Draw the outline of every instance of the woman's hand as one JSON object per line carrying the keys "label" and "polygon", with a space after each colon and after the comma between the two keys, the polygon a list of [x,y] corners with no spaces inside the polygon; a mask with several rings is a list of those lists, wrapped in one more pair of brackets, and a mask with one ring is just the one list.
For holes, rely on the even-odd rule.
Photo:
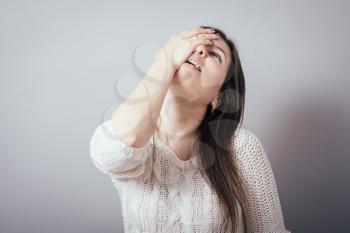
{"label": "woman's hand", "polygon": [[186,61],[189,56],[193,51],[199,44],[207,45],[211,45],[214,43],[210,40],[220,37],[213,32],[216,32],[209,29],[198,27],[197,28],[189,29],[175,35],[171,37],[169,41],[165,44],[155,56],[156,59],[165,59],[167,64],[169,64],[175,71],[179,69],[182,64]]}

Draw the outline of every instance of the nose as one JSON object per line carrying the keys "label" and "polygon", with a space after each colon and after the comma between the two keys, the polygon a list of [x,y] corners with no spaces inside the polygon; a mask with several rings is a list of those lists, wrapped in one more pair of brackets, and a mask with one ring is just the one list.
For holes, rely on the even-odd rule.
{"label": "nose", "polygon": [[207,56],[207,48],[206,46],[201,44],[202,45],[199,45],[197,46],[195,51],[201,56],[203,57]]}

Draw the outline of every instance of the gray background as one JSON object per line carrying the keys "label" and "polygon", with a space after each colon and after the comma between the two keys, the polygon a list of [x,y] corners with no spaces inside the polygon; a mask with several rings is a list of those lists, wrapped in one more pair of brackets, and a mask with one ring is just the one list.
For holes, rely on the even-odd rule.
{"label": "gray background", "polygon": [[138,69],[145,71],[158,48],[174,34],[187,28],[204,24],[220,27],[237,43],[247,83],[247,101],[244,126],[257,134],[264,146],[273,168],[287,228],[293,232],[348,232],[350,187],[348,179],[350,175],[349,140],[350,119],[349,92],[349,41],[350,1],[208,1],[136,2],[120,3],[116,1],[2,1],[0,7],[1,142],[0,173],[0,233],[35,232],[98,232],[102,233],[122,232],[123,226],[119,198],[109,178],[94,167],[89,156],[89,140],[94,130],[101,121],[110,117],[113,110],[121,101],[115,93],[127,95],[142,77]]}

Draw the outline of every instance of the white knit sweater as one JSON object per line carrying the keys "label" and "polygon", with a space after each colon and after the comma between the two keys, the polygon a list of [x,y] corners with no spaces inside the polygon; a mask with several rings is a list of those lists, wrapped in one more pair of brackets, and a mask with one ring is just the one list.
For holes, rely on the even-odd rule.
{"label": "white knit sweater", "polygon": [[[121,200],[124,228],[125,233],[138,232],[145,232],[149,233],[158,232],[166,233],[177,232],[222,232],[226,223],[231,229],[231,224],[224,215],[215,193],[202,177],[196,160],[198,156],[194,156],[190,159],[185,161],[179,159],[176,154],[170,147],[154,135],[155,147],[153,145],[153,137],[142,147],[136,148],[130,147],[117,138],[114,133],[111,120],[107,120],[98,126],[92,136],[90,143],[90,151],[92,160],[96,167],[110,176]],[[269,161],[261,143],[255,134],[240,126],[234,133],[235,157],[238,167],[241,171],[248,188],[248,232],[255,233],[288,233],[285,227],[275,180]],[[243,232],[242,221],[238,232]],[[152,156],[153,147],[156,155]]]}

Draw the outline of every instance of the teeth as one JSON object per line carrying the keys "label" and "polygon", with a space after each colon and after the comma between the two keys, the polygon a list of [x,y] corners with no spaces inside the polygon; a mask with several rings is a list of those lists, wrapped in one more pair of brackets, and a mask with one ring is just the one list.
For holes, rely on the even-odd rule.
{"label": "teeth", "polygon": [[200,68],[197,62],[190,60],[187,61],[192,64],[200,71]]}

